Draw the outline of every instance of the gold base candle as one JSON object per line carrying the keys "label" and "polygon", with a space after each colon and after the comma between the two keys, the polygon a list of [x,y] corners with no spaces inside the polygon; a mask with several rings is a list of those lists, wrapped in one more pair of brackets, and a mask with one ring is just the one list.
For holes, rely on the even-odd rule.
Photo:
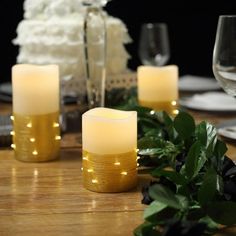
{"label": "gold base candle", "polygon": [[56,159],[59,155],[60,145],[60,132],[58,120],[59,114],[57,111],[56,113],[52,113],[43,115],[37,115],[25,116],[14,114],[14,125],[13,140],[14,144],[13,147],[15,151],[15,155],[16,159],[27,162],[38,161],[36,162],[48,161]]}
{"label": "gold base candle", "polygon": [[167,66],[160,67],[148,66],[142,66],[138,67],[137,78],[138,76],[138,96],[139,104],[143,106],[151,108],[158,111],[163,110],[170,114],[170,115],[174,115],[178,114],[178,109],[177,105],[178,101],[178,67],[175,65],[171,65]]}
{"label": "gold base candle", "polygon": [[22,65],[17,65],[12,68],[13,100],[13,114],[12,118],[13,122],[13,132],[12,130],[13,142],[12,147],[15,152],[15,159],[26,162],[40,162],[53,160],[59,157],[60,145],[59,109],[59,77],[58,66],[54,65],[44,66],[27,65],[21,64]]}
{"label": "gold base candle", "polygon": [[128,112],[105,108],[94,108],[83,114],[82,121],[83,161],[82,159],[83,183],[84,187],[91,191],[100,192],[120,192],[127,191],[133,188],[137,185],[137,155],[136,151],[137,145],[137,116],[136,112]]}
{"label": "gold base candle", "polygon": [[179,113],[178,106],[176,101],[157,102],[153,101],[145,101],[139,100],[139,104],[142,106],[146,107],[151,108],[156,111],[166,111],[169,115],[173,115],[174,116],[178,114]]}
{"label": "gold base candle", "polygon": [[83,185],[88,189],[92,191],[99,192],[121,192],[126,191],[133,188],[137,185],[137,160],[136,162],[137,157],[136,150],[131,152],[113,155],[101,155],[90,153],[86,151],[83,151]]}

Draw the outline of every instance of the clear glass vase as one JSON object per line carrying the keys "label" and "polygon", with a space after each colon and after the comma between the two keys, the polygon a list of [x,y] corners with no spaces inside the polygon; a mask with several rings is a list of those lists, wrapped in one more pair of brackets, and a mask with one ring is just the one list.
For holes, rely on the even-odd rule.
{"label": "clear glass vase", "polygon": [[84,24],[84,39],[85,61],[86,82],[88,103],[89,108],[98,107],[103,107],[105,100],[105,92],[106,70],[106,49],[107,45],[106,32],[106,26],[105,17],[102,11],[102,7],[108,2],[105,0],[86,0],[83,2],[86,7],[86,14]]}

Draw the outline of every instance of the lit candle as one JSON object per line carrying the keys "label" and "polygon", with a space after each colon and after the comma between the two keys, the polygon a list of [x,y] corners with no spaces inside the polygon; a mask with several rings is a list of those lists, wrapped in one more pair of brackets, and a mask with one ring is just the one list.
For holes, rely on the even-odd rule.
{"label": "lit candle", "polygon": [[16,159],[28,162],[38,162],[47,161],[55,159],[59,156],[60,142],[59,136],[60,138],[59,117],[59,71],[57,65],[40,66],[23,64],[21,65],[15,65],[12,69],[13,102],[13,116],[12,118],[14,130],[13,140],[14,144],[12,146],[14,147]]}
{"label": "lit candle", "polygon": [[137,182],[137,156],[136,152],[137,146],[137,113],[134,111],[122,111],[105,108],[94,108],[83,114],[82,119],[83,162],[83,181],[84,187],[90,190],[98,192],[119,192],[126,191],[136,186]]}
{"label": "lit candle", "polygon": [[142,66],[138,67],[138,73],[137,71],[138,81],[138,96],[139,104],[146,107],[152,108],[155,110],[163,110],[171,114],[176,115],[178,112],[177,108],[178,92],[178,67],[175,65],[170,65],[168,66],[159,67],[149,66]]}

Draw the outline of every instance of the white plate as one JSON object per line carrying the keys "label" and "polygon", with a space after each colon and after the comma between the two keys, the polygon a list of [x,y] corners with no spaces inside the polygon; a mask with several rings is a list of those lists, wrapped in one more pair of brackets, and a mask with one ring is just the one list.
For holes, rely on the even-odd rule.
{"label": "white plate", "polygon": [[1,84],[0,85],[0,100],[4,102],[11,102],[12,100],[12,87],[10,82],[5,83]]}
{"label": "white plate", "polygon": [[12,86],[10,82],[8,82],[0,84],[0,93],[2,93],[2,94],[11,96],[12,94]]}
{"label": "white plate", "polygon": [[217,125],[218,133],[221,136],[225,138],[232,139],[232,140],[236,140],[236,119],[231,119],[233,120],[228,120],[220,123],[220,124]]}
{"label": "white plate", "polygon": [[200,92],[213,91],[220,90],[221,88],[215,78],[203,77],[191,75],[185,75],[181,77],[180,76],[179,85],[179,90],[183,92]]}
{"label": "white plate", "polygon": [[193,96],[184,98],[179,100],[180,105],[187,108],[192,109],[213,112],[235,112],[236,110],[236,99],[230,96],[223,92],[208,92],[206,93],[200,94],[196,94]]}

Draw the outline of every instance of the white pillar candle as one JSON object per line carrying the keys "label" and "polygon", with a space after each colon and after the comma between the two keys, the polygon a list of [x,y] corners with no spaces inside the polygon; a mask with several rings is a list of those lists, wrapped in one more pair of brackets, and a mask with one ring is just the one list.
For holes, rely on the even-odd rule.
{"label": "white pillar candle", "polygon": [[59,114],[59,70],[57,65],[40,66],[32,65],[21,64],[13,66],[12,71],[13,101],[13,117],[14,131],[12,132],[14,144],[12,145],[15,150],[15,155],[17,159],[24,161],[46,161],[58,158],[60,145]]}
{"label": "white pillar candle", "polygon": [[170,65],[168,66],[159,67],[149,66],[142,66],[138,67],[137,78],[138,76],[138,98],[140,105],[152,108],[156,110],[164,110],[171,114],[175,114],[178,112],[176,108],[178,97],[178,67],[175,65]]}
{"label": "white pillar candle", "polygon": [[83,154],[83,182],[85,187],[93,191],[102,192],[120,192],[125,191],[135,186],[137,182],[137,157],[136,153],[137,145],[137,113],[134,111],[122,111],[105,108],[94,108],[83,114],[82,119],[82,132]]}

